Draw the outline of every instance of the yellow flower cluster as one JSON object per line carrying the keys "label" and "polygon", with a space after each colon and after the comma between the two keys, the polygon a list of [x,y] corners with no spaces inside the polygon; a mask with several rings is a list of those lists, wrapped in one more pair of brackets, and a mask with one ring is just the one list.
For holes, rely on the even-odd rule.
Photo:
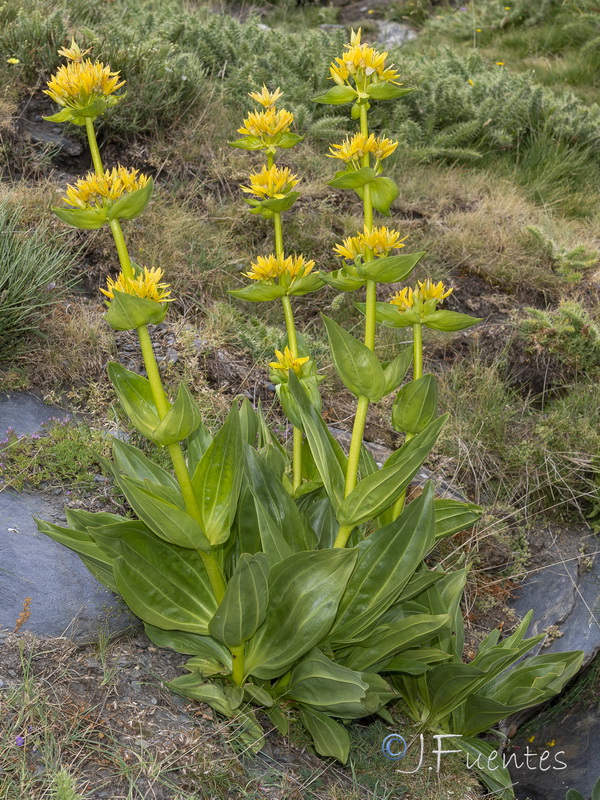
{"label": "yellow flower cluster", "polygon": [[252,92],[248,94],[253,100],[267,109],[273,107],[283,94],[279,87],[274,92],[270,92],[264,84],[263,85],[260,92]]}
{"label": "yellow flower cluster", "polygon": [[330,68],[331,77],[337,85],[349,85],[351,76],[358,89],[364,89],[370,82],[387,82],[397,84],[398,72],[392,67],[385,67],[388,52],[380,52],[365,43],[361,43],[361,28],[356,33],[352,32],[350,43],[345,45],[346,51],[341,58],[337,58],[331,63]]}
{"label": "yellow flower cluster", "polygon": [[255,262],[251,262],[251,269],[248,273],[243,273],[245,277],[258,281],[268,281],[273,280],[287,274],[293,279],[304,277],[310,273],[313,269],[315,264],[314,260],[307,260],[301,255],[288,256],[287,259],[283,254],[277,255],[271,253],[268,257],[258,256]]}
{"label": "yellow flower cluster", "polygon": [[296,375],[300,374],[303,364],[309,361],[309,357],[294,358],[292,353],[288,346],[286,346],[283,352],[275,349],[275,354],[277,358],[277,362],[269,362],[269,366],[276,370],[288,371],[292,369]]}
{"label": "yellow flower cluster", "polygon": [[439,302],[443,301],[447,297],[453,292],[453,288],[447,289],[441,281],[436,284],[429,278],[424,281],[419,281],[418,286],[414,289],[407,287],[396,293],[390,301],[391,304],[396,305],[401,313],[412,308],[418,303],[433,299]]}
{"label": "yellow flower cluster", "polygon": [[83,52],[72,37],[71,45],[68,48],[64,47],[58,50],[58,55],[62,56],[71,61],[82,62],[84,58],[91,50],[91,47]]}
{"label": "yellow flower cluster", "polygon": [[242,191],[256,196],[262,199],[280,199],[285,197],[291,190],[295,186],[300,182],[297,176],[292,174],[289,168],[280,168],[275,165],[269,167],[263,166],[260,172],[250,174],[249,178],[250,186],[241,186]]}
{"label": "yellow flower cluster", "polygon": [[348,137],[340,144],[331,144],[328,157],[338,158],[347,163],[352,162],[356,162],[368,153],[372,153],[377,160],[380,160],[388,157],[395,151],[398,146],[398,142],[387,138],[381,138],[377,137],[372,133],[368,136],[359,132],[352,137]]}
{"label": "yellow flower cluster", "polygon": [[336,256],[353,261],[359,256],[364,257],[368,251],[377,257],[386,257],[391,249],[398,249],[404,247],[403,243],[407,236],[400,238],[400,233],[385,227],[369,229],[365,226],[364,232],[352,237],[344,239],[342,244],[336,245],[334,249]]}
{"label": "yellow flower cluster", "polygon": [[104,205],[107,200],[113,202],[117,201],[121,196],[142,188],[148,183],[148,176],[139,173],[138,169],[127,169],[121,165],[110,170],[106,170],[103,176],[98,176],[94,173],[89,173],[83,178],[78,179],[74,185],[68,185],[64,199],[67,204],[80,209],[95,208]]}
{"label": "yellow flower cluster", "polygon": [[[93,62],[89,59],[83,59],[83,55],[77,46],[81,59],[73,48],[67,50],[63,49],[60,54],[71,53],[68,57],[73,59],[65,65],[61,66],[48,82],[48,89],[43,91],[61,106],[73,108],[84,108],[100,97],[106,98],[112,95],[125,84],[125,80],[120,80],[120,73],[111,71],[110,67],[98,61]],[[121,98],[112,98],[116,101]]]}
{"label": "yellow flower cluster", "polygon": [[169,297],[171,291],[168,283],[162,282],[163,270],[159,268],[144,268],[138,275],[132,278],[125,277],[122,272],[117,276],[116,281],[109,277],[107,279],[107,289],[100,288],[101,293],[113,300],[115,291],[121,292],[157,302],[170,302],[175,298]]}
{"label": "yellow flower cluster", "polygon": [[284,109],[276,110],[272,106],[263,111],[250,112],[244,121],[243,125],[237,132],[250,136],[254,136],[259,138],[270,137],[274,137],[289,130],[294,118],[292,113]]}

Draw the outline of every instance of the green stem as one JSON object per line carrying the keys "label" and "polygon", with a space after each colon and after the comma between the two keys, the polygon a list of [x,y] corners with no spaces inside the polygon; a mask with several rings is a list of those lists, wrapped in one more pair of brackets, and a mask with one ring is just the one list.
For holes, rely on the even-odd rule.
{"label": "green stem", "polygon": [[239,646],[229,648],[232,656],[232,676],[233,680],[236,685],[242,685],[244,680],[244,642]]}
{"label": "green stem", "polygon": [[[359,396],[355,415],[346,471],[345,486],[345,496],[349,495],[358,482],[358,474],[360,455],[370,400],[365,396]],[[373,352],[375,347],[376,329],[376,317],[377,285],[375,281],[367,280],[366,286],[365,331],[364,337],[365,345]],[[370,184],[365,184],[363,198],[363,218],[365,227],[369,232],[373,226],[373,208]],[[334,547],[344,547],[353,529],[343,525],[339,530]],[[361,104],[360,109],[360,129],[366,138],[369,134],[368,121],[366,104]],[[362,159],[362,167],[370,167],[370,157],[367,152]],[[367,250],[364,257],[364,262],[371,262],[374,257],[371,251]]]}
{"label": "green stem", "polygon": [[[294,492],[300,487],[302,479],[302,448],[303,444],[302,431],[294,426],[293,431],[292,474],[292,488]],[[284,312],[287,333],[288,343],[293,358],[298,358],[298,350],[296,330],[295,325],[290,297],[286,295],[281,298]]]}
{"label": "green stem", "polygon": [[95,133],[94,124],[92,119],[86,116],[85,120],[87,137],[93,165],[96,175],[100,176],[104,176],[104,169]]}
{"label": "green stem", "polygon": [[[422,333],[422,323],[417,323],[413,325],[413,380],[421,379],[423,372],[423,356]],[[396,519],[402,512],[405,504],[406,496],[406,491],[405,489],[395,502],[392,509],[393,519]],[[414,434],[407,433],[405,439],[405,443],[409,441],[413,438]]]}
{"label": "green stem", "polygon": [[109,225],[111,229],[116,247],[122,271],[125,278],[134,278],[133,268],[124,236],[119,220],[114,219],[109,221]]}
{"label": "green stem", "polygon": [[275,249],[276,255],[281,255],[282,257],[284,253],[283,244],[283,235],[282,228],[281,213],[277,212],[274,212],[273,221],[274,227]]}
{"label": "green stem", "polygon": [[298,350],[296,330],[295,325],[290,297],[286,295],[281,298],[283,307],[287,334],[288,338],[288,345],[294,358],[298,358]]}
{"label": "green stem", "polygon": [[275,161],[274,160],[274,155],[270,153],[267,153],[267,168],[269,169],[274,166]]}

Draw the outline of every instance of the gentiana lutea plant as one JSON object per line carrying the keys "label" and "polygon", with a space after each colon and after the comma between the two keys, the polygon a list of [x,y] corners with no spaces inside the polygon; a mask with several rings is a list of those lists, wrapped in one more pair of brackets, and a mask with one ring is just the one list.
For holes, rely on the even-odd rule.
{"label": "gentiana lutea plant", "polygon": [[[394,101],[406,93],[386,55],[361,42],[360,30],[330,67],[334,85],[315,102],[350,105],[357,132],[331,147],[330,156],[341,164],[329,186],[355,192],[362,202],[363,224],[358,232],[333,248],[341,266],[333,272],[319,271],[309,256],[285,250],[282,219],[298,197],[299,177],[279,161],[302,138],[292,131],[293,114],[276,106],[283,92],[264,88],[250,95],[259,108],[249,113],[232,145],[255,153],[255,164],[242,188],[249,212],[272,229],[272,252],[257,255],[244,274],[246,284],[230,293],[246,301],[281,303],[287,334],[269,367],[282,408],[293,428],[291,456],[248,400],[234,402],[224,425],[211,435],[187,386],[164,388],[147,326],[162,322],[174,297],[160,270],[132,263],[121,224],[143,213],[154,189],[151,179],[123,166],[105,170],[95,136],[94,120],[124,98],[120,76],[73,45],[60,51],[68,61],[50,81],[48,92],[63,108],[53,119],[85,126],[94,170],[65,191],[64,205],[53,210],[65,223],[80,228],[111,227],[121,269],[102,290],[107,302],[106,321],[116,330],[137,330],[147,378],[111,362],[107,371],[131,424],[147,439],[168,451],[173,469],[164,469],[131,444],[114,439],[112,462],[105,464],[136,517],[67,509],[67,528],[38,520],[40,530],[75,551],[101,583],[122,596],[155,644],[189,655],[186,674],[168,683],[180,695],[210,704],[219,713],[238,722],[246,746],[259,750],[264,734],[253,709],[261,709],[283,735],[292,715],[300,719],[319,753],[346,762],[350,750],[347,721],[377,713],[389,721],[388,703],[401,700],[408,715],[434,730],[461,734],[465,751],[488,753],[490,745],[476,737],[508,714],[558,693],[582,662],[580,652],[539,656],[506,671],[541,639],[523,639],[528,620],[501,642],[497,630],[485,640],[472,663],[463,663],[461,601],[467,571],[446,572],[425,562],[438,541],[474,524],[481,514],[477,506],[436,497],[431,481],[406,505],[407,488],[435,444],[447,417],[438,415],[436,377],[423,371],[423,328],[455,332],[479,320],[440,307],[452,289],[428,279],[390,294],[389,302],[377,302],[377,285],[404,282],[425,253],[404,253],[406,236],[375,221],[375,213],[386,217],[399,190],[384,168],[398,143],[370,131],[368,111],[374,102]],[[365,292],[357,306],[364,316],[364,339],[357,339],[325,316],[332,360],[344,384],[356,396],[356,412],[348,455],[333,438],[321,414],[320,376],[294,321],[294,298],[328,286],[343,292]],[[369,405],[393,393],[392,424],[405,441],[379,468],[363,441]],[[382,364],[375,353],[377,324],[411,329],[413,344]],[[508,775],[500,770],[482,777],[504,797],[512,796]]]}

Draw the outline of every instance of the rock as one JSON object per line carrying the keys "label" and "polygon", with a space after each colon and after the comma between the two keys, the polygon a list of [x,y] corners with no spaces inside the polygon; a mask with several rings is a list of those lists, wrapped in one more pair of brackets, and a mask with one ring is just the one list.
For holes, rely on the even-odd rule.
{"label": "rock", "polygon": [[67,155],[74,157],[81,155],[83,151],[83,143],[64,135],[62,126],[57,125],[49,125],[46,121],[42,120],[39,122],[23,118],[18,122],[21,133],[35,143],[51,145]]}
{"label": "rock", "polygon": [[47,405],[41,400],[28,392],[13,392],[0,395],[0,433],[4,432],[11,427],[17,435],[30,435],[39,431],[44,423],[58,419],[68,419],[72,416],[65,410],[53,405]]}
{"label": "rock", "polygon": [[33,517],[50,518],[54,512],[52,505],[38,495],[20,494],[6,490],[0,493],[0,562],[3,566],[0,572],[0,625],[12,630],[22,612],[26,598],[31,598],[29,607],[30,615],[20,628],[48,636],[65,636],[77,640],[89,641],[96,639],[100,628],[107,626],[110,631],[122,630],[132,625],[135,620],[119,599],[95,580],[75,553],[37,531]]}
{"label": "rock", "polygon": [[[528,635],[534,635],[549,629],[555,633],[538,650],[545,653],[575,650],[583,650],[585,654],[583,669],[600,653],[600,557],[597,553],[597,540],[588,527],[566,527],[552,526],[542,531],[538,541],[539,553],[533,553],[535,568],[517,590],[517,598],[513,604],[514,610],[521,616],[534,608],[534,614]],[[586,545],[590,548],[591,556],[585,553]]]}
{"label": "rock", "polygon": [[378,31],[374,40],[386,50],[390,50],[400,47],[409,42],[417,38],[417,34],[414,29],[400,23],[391,21],[377,20]]}

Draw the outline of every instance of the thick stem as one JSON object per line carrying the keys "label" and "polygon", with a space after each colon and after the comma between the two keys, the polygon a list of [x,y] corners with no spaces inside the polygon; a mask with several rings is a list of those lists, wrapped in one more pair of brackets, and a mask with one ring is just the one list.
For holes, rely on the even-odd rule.
{"label": "thick stem", "polygon": [[[358,482],[358,472],[360,455],[370,400],[365,396],[360,396],[358,400],[347,464],[345,484],[345,496],[349,495]],[[367,347],[373,352],[375,347],[376,329],[376,315],[377,285],[375,281],[367,280],[366,286],[365,331],[364,340]],[[370,184],[366,184],[363,188],[363,218],[366,231],[371,231],[373,226],[373,209]],[[334,547],[344,547],[350,535],[352,529],[342,525],[339,531]],[[360,105],[360,128],[365,137],[369,135],[366,105]],[[366,152],[362,159],[362,167],[370,167],[370,155]],[[372,251],[366,250],[364,258],[364,262],[371,262],[374,257]]]}
{"label": "thick stem", "polygon": [[232,677],[236,685],[242,685],[244,678],[244,645],[243,643],[239,646],[229,648],[232,656]]}
{"label": "thick stem", "polygon": [[[292,488],[294,492],[298,489],[301,484],[302,478],[302,448],[303,444],[302,433],[300,429],[293,427],[292,478]],[[282,303],[286,325],[288,344],[293,358],[298,358],[298,353],[297,336],[290,297],[286,295],[282,299]]]}
{"label": "thick stem", "polygon": [[85,120],[87,137],[93,165],[96,175],[100,176],[104,176],[104,169],[95,133],[94,124],[92,119],[86,116]]}
{"label": "thick stem", "polygon": [[[422,334],[422,323],[413,324],[413,380],[421,379],[423,372],[423,357]],[[394,520],[398,517],[404,508],[406,496],[406,490],[404,490],[394,503],[392,511]],[[414,434],[407,433],[405,439],[405,443],[409,441],[413,438]]]}
{"label": "thick stem", "polygon": [[274,229],[275,249],[276,255],[281,255],[282,257],[284,253],[283,246],[283,235],[282,228],[281,213],[275,211],[273,218]]}
{"label": "thick stem", "polygon": [[133,278],[134,276],[132,264],[121,226],[119,220],[115,219],[109,221],[109,223],[117,251],[122,272],[125,278]]}

